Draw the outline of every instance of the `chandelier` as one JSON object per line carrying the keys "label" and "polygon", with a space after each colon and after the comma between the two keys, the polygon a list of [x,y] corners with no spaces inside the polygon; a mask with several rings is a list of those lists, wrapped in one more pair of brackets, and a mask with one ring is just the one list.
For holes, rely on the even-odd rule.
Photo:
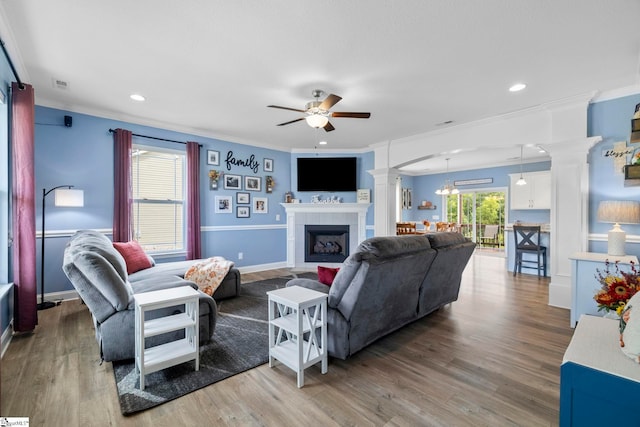
{"label": "chandelier", "polygon": [[[459,190],[454,186],[456,185],[451,184],[450,180],[447,178],[445,181],[444,185],[436,190],[435,194],[440,195],[446,195],[453,194],[451,195],[459,194]],[[449,168],[449,158],[446,159],[447,163],[446,175],[448,178]]]}

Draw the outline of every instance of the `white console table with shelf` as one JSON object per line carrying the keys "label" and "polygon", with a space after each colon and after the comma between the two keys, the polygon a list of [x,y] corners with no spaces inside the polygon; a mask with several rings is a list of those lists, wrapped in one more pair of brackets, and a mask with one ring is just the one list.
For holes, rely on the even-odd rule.
{"label": "white console table with shelf", "polygon": [[[157,371],[195,359],[195,370],[199,371],[199,292],[192,288],[187,286],[142,293],[134,295],[135,305],[135,358],[136,370],[140,376],[140,389],[144,390],[145,375]],[[145,338],[180,330],[184,330],[185,337],[181,339],[145,349]],[[145,314],[155,309],[185,305],[185,312],[153,319],[145,320]]]}
{"label": "white console table with shelf", "polygon": [[304,384],[304,369],[320,362],[322,375],[326,373],[328,368],[327,341],[327,294],[298,286],[293,286],[267,292],[269,300],[269,366],[273,367],[275,358],[297,373],[297,385],[300,389]]}
{"label": "white console table with shelf", "polygon": [[597,271],[604,271],[606,267],[606,262],[610,262],[610,272],[615,271],[615,262],[622,271],[630,271],[632,261],[637,267],[638,261],[637,256],[613,256],[602,253],[580,252],[572,255],[570,258],[572,265],[572,289],[570,321],[570,326],[574,327],[582,314],[598,316],[602,316],[603,312],[598,312],[597,304],[594,299],[595,293],[599,290],[601,286],[596,277]]}

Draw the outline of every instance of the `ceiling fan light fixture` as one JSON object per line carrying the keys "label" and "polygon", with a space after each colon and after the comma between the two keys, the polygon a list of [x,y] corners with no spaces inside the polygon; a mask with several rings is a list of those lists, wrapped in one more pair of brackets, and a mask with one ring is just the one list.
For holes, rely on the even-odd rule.
{"label": "ceiling fan light fixture", "polygon": [[307,116],[306,115],[305,119],[308,125],[313,128],[321,128],[325,126],[328,122],[329,121],[328,117],[320,114],[312,114]]}

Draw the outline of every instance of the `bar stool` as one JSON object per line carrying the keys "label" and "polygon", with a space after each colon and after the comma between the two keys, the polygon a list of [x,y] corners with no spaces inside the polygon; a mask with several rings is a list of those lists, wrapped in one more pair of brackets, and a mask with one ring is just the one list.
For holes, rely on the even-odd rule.
{"label": "bar stool", "polygon": [[[547,275],[547,248],[540,245],[540,226],[513,226],[515,241],[515,249],[514,276],[518,273],[522,273],[523,264],[528,264],[532,266],[523,265],[526,268],[536,269],[538,273],[538,277],[540,277],[540,271],[543,270],[543,276]],[[536,254],[536,260],[530,259],[523,259],[523,254]]]}

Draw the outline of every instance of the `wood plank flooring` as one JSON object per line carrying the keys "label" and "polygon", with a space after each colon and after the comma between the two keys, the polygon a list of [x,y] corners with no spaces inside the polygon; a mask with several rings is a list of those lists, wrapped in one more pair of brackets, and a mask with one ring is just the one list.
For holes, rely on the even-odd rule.
{"label": "wood plank flooring", "polygon": [[[39,313],[40,324],[32,335],[15,336],[2,361],[0,416],[28,416],[32,426],[207,426],[211,425],[262,426],[553,426],[559,423],[559,368],[573,331],[569,326],[569,311],[548,306],[548,280],[526,275],[514,277],[505,270],[503,258],[474,255],[465,271],[459,300],[428,316],[382,339],[345,361],[330,358],[328,374],[322,375],[316,366],[305,370],[305,387],[297,389],[295,372],[281,365],[271,368],[266,364],[150,410],[125,418],[120,412],[111,363],[101,363],[89,312],[79,301],[68,301],[57,307]],[[243,283],[282,275],[286,269],[243,275]]]}

